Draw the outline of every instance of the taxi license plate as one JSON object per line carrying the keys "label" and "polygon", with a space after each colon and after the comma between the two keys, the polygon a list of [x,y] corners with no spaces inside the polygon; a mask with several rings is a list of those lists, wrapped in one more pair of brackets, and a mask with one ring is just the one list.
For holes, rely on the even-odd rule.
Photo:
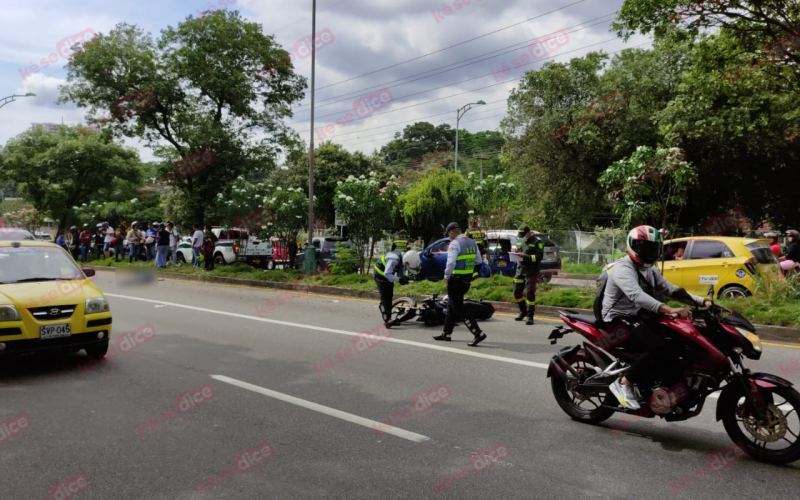
{"label": "taxi license plate", "polygon": [[500,267],[506,267],[506,262],[504,261],[497,261],[497,266]]}
{"label": "taxi license plate", "polygon": [[256,264],[260,264],[261,260],[262,259],[252,259],[252,262]]}
{"label": "taxi license plate", "polygon": [[59,324],[57,325],[49,325],[40,327],[40,339],[47,339],[65,337],[69,337],[71,334],[71,324]]}

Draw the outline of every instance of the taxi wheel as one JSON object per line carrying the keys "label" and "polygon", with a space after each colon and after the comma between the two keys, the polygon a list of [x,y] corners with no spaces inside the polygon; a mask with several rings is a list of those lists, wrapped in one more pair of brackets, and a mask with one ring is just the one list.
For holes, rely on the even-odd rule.
{"label": "taxi wheel", "polygon": [[98,359],[105,357],[107,353],[109,345],[108,341],[104,342],[104,343],[87,348],[84,349],[88,357]]}
{"label": "taxi wheel", "polygon": [[743,287],[736,285],[732,285],[725,288],[719,292],[718,298],[722,299],[723,298],[729,299],[732,298],[745,298],[750,295],[747,289]]}
{"label": "taxi wheel", "polygon": [[180,263],[186,263],[186,260],[183,254],[184,253],[179,252],[177,255],[177,261]]}

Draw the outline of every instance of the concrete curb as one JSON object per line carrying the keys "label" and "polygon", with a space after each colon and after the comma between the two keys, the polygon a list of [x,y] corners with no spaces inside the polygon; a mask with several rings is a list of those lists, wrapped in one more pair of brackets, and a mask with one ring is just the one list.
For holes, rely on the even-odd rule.
{"label": "concrete curb", "polygon": [[[203,283],[213,283],[255,287],[267,289],[288,290],[303,294],[303,289],[296,289],[293,283],[268,281],[221,277],[190,275],[176,273],[158,272],[158,277],[163,278],[179,279]],[[765,340],[774,340],[794,342],[800,343],[800,328],[756,324],[755,326],[760,337]],[[354,290],[346,288],[327,286],[316,286],[313,290],[304,292],[313,294],[328,295],[379,300],[379,295],[377,291],[365,290]],[[557,306],[537,305],[536,309],[537,315],[553,317],[559,317],[558,311],[568,310],[591,316],[595,315],[592,310]],[[500,311],[511,309],[516,311],[514,303],[487,301]],[[115,267],[93,266],[95,270],[110,271],[116,271]],[[425,296],[411,296],[418,300]]]}

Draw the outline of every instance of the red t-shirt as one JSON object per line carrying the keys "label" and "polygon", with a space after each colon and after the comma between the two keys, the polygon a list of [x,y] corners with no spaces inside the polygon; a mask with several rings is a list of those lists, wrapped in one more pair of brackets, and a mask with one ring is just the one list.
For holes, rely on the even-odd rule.
{"label": "red t-shirt", "polygon": [[91,233],[88,231],[84,231],[80,233],[79,238],[82,244],[87,245],[87,246],[90,244],[91,240]]}
{"label": "red t-shirt", "polygon": [[772,251],[776,256],[776,257],[780,257],[781,251],[781,247],[780,243],[776,242],[770,245],[770,247]]}

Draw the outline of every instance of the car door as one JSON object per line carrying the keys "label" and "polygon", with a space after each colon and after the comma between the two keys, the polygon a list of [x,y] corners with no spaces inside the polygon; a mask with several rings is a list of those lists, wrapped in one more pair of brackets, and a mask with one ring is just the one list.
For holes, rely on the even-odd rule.
{"label": "car door", "polygon": [[659,269],[664,277],[671,283],[677,286],[684,288],[684,273],[686,262],[686,252],[689,242],[687,239],[682,241],[673,241],[669,242],[665,245],[664,252],[663,267],[659,264]]}
{"label": "car door", "polygon": [[724,242],[717,240],[693,240],[684,259],[684,273],[683,282],[681,286],[691,293],[698,295],[705,295],[708,290],[708,286],[712,284],[718,288],[720,284],[727,282],[731,274],[737,267],[737,257]]}
{"label": "car door", "polygon": [[444,278],[444,272],[446,267],[447,257],[447,252],[450,242],[449,238],[445,238],[436,242],[423,252],[421,260],[422,268],[421,273],[424,278],[430,280],[440,280]]}

